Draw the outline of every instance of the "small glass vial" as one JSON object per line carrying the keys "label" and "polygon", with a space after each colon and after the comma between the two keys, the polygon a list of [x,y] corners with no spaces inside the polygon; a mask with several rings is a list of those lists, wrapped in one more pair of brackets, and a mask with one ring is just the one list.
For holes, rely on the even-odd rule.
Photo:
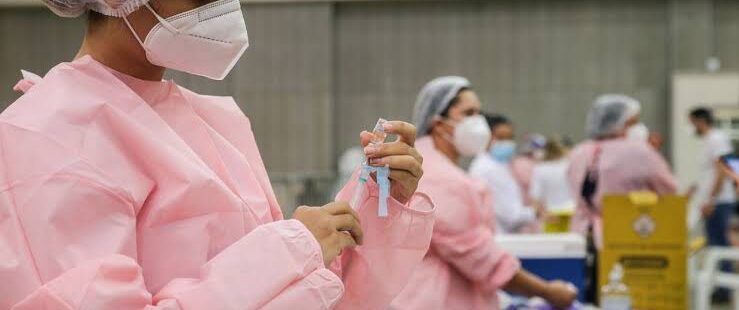
{"label": "small glass vial", "polygon": [[385,119],[379,118],[374,128],[372,133],[374,136],[370,143],[373,144],[379,144],[384,143],[387,136],[386,131],[385,133],[384,125],[387,121]]}

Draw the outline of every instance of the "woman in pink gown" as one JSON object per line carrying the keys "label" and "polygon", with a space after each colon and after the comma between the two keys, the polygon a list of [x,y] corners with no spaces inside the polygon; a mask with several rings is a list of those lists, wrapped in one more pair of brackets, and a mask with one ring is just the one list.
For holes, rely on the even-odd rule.
{"label": "woman in pink gown", "polygon": [[[414,192],[421,174],[421,157],[414,148],[415,128],[403,122],[390,122],[385,129],[401,138],[367,154],[378,165],[390,165],[392,185],[389,217],[377,217],[377,185],[370,180],[356,212],[346,203],[336,202],[317,208],[299,207],[292,220],[283,220],[248,120],[230,97],[202,96],[161,78],[166,67],[218,79],[224,77],[243,53],[248,42],[239,0],[171,0],[165,1],[129,0],[45,0],[61,16],[75,16],[94,9],[91,23],[77,59],[55,66],[43,78],[28,76],[15,88],[26,93],[0,115],[0,309],[330,309],[335,308],[380,309],[388,306],[428,249],[433,225],[433,205],[426,195]],[[336,198],[347,202],[357,183],[352,181]],[[362,132],[361,143],[366,146],[373,135]]]}
{"label": "woman in pink gown", "polygon": [[[625,139],[629,128],[637,123],[629,111],[634,99],[621,95],[603,95],[595,101],[588,115],[587,129],[590,139],[576,146],[570,154],[568,176],[571,192],[578,197],[576,210],[571,222],[571,230],[586,235],[590,229],[597,248],[602,248],[602,219],[600,213],[601,205],[600,201],[603,194],[623,194],[635,191],[651,191],[661,194],[674,193],[676,189],[676,182],[666,162],[656,150],[642,140]],[[589,174],[594,176],[593,180],[596,185],[588,195],[583,195],[584,181]]]}
{"label": "woman in pink gown", "polygon": [[469,81],[460,77],[440,77],[428,83],[419,94],[414,113],[414,121],[419,131],[418,148],[424,157],[423,166],[425,173],[419,185],[419,189],[429,194],[438,208],[430,248],[423,261],[415,270],[408,284],[392,304],[392,309],[470,309],[499,309],[497,290],[505,290],[527,296],[541,296],[557,307],[566,307],[574,301],[577,292],[569,285],[560,281],[547,282],[521,269],[519,261],[495,244],[495,221],[491,206],[493,200],[487,186],[469,175],[457,165],[457,160],[464,156],[472,156],[483,151],[490,142],[490,130],[480,114],[480,101],[471,89]]}

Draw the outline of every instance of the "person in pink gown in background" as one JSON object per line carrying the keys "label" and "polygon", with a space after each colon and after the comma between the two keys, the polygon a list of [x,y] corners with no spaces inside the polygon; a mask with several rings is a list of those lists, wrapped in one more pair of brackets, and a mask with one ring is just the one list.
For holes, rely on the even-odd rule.
{"label": "person in pink gown in background", "polygon": [[449,76],[438,78],[428,83],[420,92],[414,110],[414,122],[418,129],[419,138],[416,145],[424,158],[423,167],[425,173],[418,189],[430,195],[437,208],[431,246],[422,263],[415,270],[408,284],[392,304],[392,309],[498,309],[497,291],[502,289],[527,296],[541,296],[557,307],[568,307],[576,297],[576,290],[569,284],[557,281],[547,282],[521,269],[519,261],[496,245],[491,193],[485,184],[473,178],[456,164],[461,157],[471,157],[484,150],[490,142],[490,130],[480,112],[480,102],[467,79],[460,77]]}
{"label": "person in pink gown in background", "polygon": [[[93,10],[85,39],[75,61],[54,66],[43,78],[29,74],[15,88],[26,93],[0,115],[0,305],[3,309],[385,309],[405,285],[414,267],[421,262],[429,246],[434,221],[432,200],[415,189],[422,174],[421,155],[414,149],[415,127],[403,122],[389,122],[384,130],[400,138],[365,152],[374,165],[389,166],[392,186],[388,217],[377,217],[378,192],[376,183],[368,181],[357,212],[345,202],[333,202],[321,207],[298,207],[292,220],[283,220],[249,122],[232,98],[200,95],[162,78],[166,67],[219,80],[225,77],[249,44],[239,0],[114,0],[44,0],[59,15],[72,17]],[[348,201],[357,184],[355,177],[337,196],[337,201]],[[367,132],[360,133],[361,144],[366,147],[374,135]]]}
{"label": "person in pink gown in background", "polygon": [[602,248],[602,223],[605,219],[600,216],[602,194],[624,194],[636,191],[651,191],[661,194],[676,193],[676,181],[663,157],[651,146],[643,140],[627,139],[626,135],[630,127],[638,123],[629,112],[635,99],[624,95],[603,95],[595,100],[587,116],[587,133],[590,139],[577,145],[570,154],[569,160],[568,181],[573,195],[577,197],[576,209],[571,221],[571,231],[586,235],[591,231],[597,249]]}
{"label": "person in pink gown in background", "polygon": [[[547,139],[542,135],[534,133],[525,135],[519,154],[512,161],[510,165],[513,175],[522,191],[523,201],[526,206],[535,206],[535,200],[531,197],[530,192],[534,171],[537,164],[543,156],[544,151],[543,149]],[[524,226],[520,230],[521,233],[535,234],[542,232],[540,219],[535,222]]]}
{"label": "person in pink gown in background", "polygon": [[536,165],[543,157],[544,151],[544,147],[546,143],[546,138],[542,135],[534,133],[534,134],[525,134],[520,150],[520,154],[514,157],[511,163],[511,167],[514,176],[522,191],[524,199],[524,204],[528,205],[532,205],[534,201],[529,194],[534,170]]}

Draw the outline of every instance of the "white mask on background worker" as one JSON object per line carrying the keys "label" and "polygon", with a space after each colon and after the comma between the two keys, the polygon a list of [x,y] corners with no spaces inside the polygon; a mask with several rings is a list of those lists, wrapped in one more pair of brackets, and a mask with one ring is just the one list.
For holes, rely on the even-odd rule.
{"label": "white mask on background worker", "polygon": [[648,127],[644,124],[640,122],[636,124],[629,127],[626,133],[626,137],[631,140],[640,141],[647,141],[649,137],[649,132],[650,134]]}
{"label": "white mask on background worker", "polygon": [[491,136],[491,132],[485,121],[484,117],[480,115],[465,117],[465,118],[454,126],[454,133],[450,140],[457,150],[462,156],[469,157],[473,156],[483,151],[490,140]]}
{"label": "white mask on background worker", "polygon": [[645,124],[641,122],[641,112],[642,108],[640,102],[633,98],[625,95],[605,95],[600,98],[608,98],[608,100],[614,100],[622,102],[626,105],[625,116],[627,119],[625,123],[626,128],[626,138],[630,140],[647,142],[649,135],[649,129]]}

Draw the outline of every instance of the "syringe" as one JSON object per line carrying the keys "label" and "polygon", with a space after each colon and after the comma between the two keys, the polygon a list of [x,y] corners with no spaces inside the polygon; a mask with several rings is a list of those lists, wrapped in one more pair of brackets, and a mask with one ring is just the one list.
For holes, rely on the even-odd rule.
{"label": "syringe", "polygon": [[[387,216],[387,199],[389,198],[390,184],[388,176],[389,176],[389,166],[379,167],[370,166],[367,161],[363,162],[358,182],[359,183],[355,189],[351,203],[352,208],[358,209],[360,200],[364,194],[366,184],[372,172],[376,172],[377,181],[380,191],[380,197],[378,215],[382,217]],[[375,145],[384,143],[387,137],[384,127],[384,125],[387,121],[381,118],[380,118],[372,131],[373,137],[369,145]]]}

